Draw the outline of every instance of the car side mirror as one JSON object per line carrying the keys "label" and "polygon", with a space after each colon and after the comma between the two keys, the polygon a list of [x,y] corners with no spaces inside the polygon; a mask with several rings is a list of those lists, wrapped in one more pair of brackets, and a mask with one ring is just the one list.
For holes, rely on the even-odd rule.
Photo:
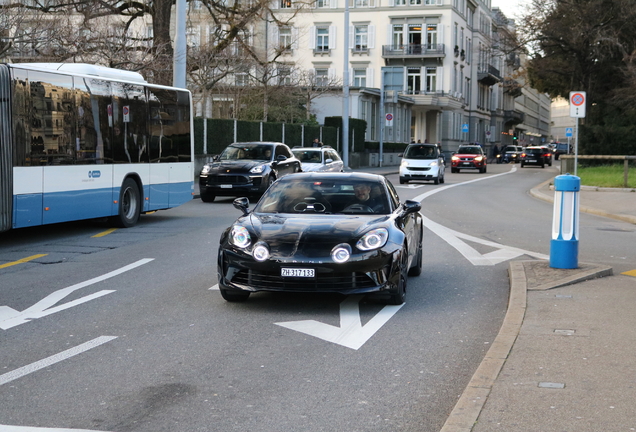
{"label": "car side mirror", "polygon": [[249,213],[248,208],[249,210],[249,198],[245,197],[239,197],[241,198],[236,198],[233,202],[233,206],[238,209],[242,211],[244,216],[248,215]]}
{"label": "car side mirror", "polygon": [[284,155],[281,154],[276,157],[276,160],[280,162],[280,161],[284,161],[288,158]]}
{"label": "car side mirror", "polygon": [[417,201],[411,200],[406,200],[402,205],[403,210],[405,214],[408,214],[422,210],[421,209],[421,203]]}
{"label": "car side mirror", "polygon": [[220,159],[220,155],[215,155],[214,157],[213,155],[212,161],[215,162],[219,161]]}
{"label": "car side mirror", "polygon": [[326,159],[325,163],[332,163],[333,161],[333,159]]}

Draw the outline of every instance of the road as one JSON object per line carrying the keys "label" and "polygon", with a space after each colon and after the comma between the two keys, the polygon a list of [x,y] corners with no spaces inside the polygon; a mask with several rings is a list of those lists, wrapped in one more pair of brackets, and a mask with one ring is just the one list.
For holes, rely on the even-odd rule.
{"label": "road", "polygon": [[[179,208],[144,216],[135,228],[110,231],[103,221],[88,221],[0,233],[0,426],[0,431],[14,431],[6,425],[29,427],[34,431],[62,428],[97,431],[250,431],[254,432],[303,431],[438,431],[497,334],[506,310],[508,295],[507,267],[509,259],[528,259],[548,254],[552,207],[527,195],[528,189],[557,174],[556,168],[518,170],[509,165],[494,165],[487,174],[447,174],[445,185],[398,185],[397,176],[390,176],[403,199],[421,198],[426,221],[423,275],[409,279],[406,304],[395,311],[368,297],[266,293],[253,294],[246,303],[226,303],[215,289],[217,244],[221,231],[240,215],[227,198],[208,205],[197,199]],[[619,231],[602,231],[592,227],[615,227],[617,223],[583,215],[582,235],[594,236],[594,248],[581,256],[617,262],[606,250],[628,251],[629,245],[621,243]],[[310,321],[312,326],[336,332],[349,325],[359,336],[353,344],[344,344],[297,330],[297,321]]]}

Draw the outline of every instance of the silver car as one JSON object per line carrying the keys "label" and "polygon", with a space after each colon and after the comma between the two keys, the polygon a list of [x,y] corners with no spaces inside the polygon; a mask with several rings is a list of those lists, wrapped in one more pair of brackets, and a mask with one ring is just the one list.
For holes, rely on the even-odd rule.
{"label": "silver car", "polygon": [[300,160],[301,164],[301,168],[303,172],[344,172],[344,164],[336,150],[329,146],[322,146],[320,147],[293,147],[292,152],[296,158]]}

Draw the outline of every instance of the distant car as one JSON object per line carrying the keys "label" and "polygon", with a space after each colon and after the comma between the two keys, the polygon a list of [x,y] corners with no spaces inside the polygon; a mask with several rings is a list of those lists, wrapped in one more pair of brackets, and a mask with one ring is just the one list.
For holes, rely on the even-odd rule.
{"label": "distant car", "polygon": [[552,166],[552,153],[550,149],[546,146],[530,146],[525,148],[521,155],[520,161],[520,165],[522,168],[528,165],[535,165],[539,166],[543,168],[547,165]]}
{"label": "distant car", "polygon": [[505,163],[519,163],[523,149],[521,146],[512,145],[508,145],[503,148],[501,152],[502,156],[502,161]]}
{"label": "distant car", "polygon": [[301,163],[292,153],[289,147],[283,143],[271,142],[245,142],[231,144],[218,156],[214,158],[213,162],[204,165],[199,177],[200,195],[203,202],[213,202],[217,196],[260,196],[276,180],[288,174],[301,172]]}
{"label": "distant car", "polygon": [[344,172],[344,165],[342,160],[336,150],[329,146],[323,146],[321,147],[296,147],[292,148],[292,152],[296,158],[300,160],[303,173],[304,172]]}
{"label": "distant car", "polygon": [[[408,275],[415,276],[421,274],[423,223],[420,203],[416,201],[400,201],[395,188],[384,176],[365,173],[328,173],[312,172],[287,176],[277,181],[261,198],[251,212],[247,198],[237,198],[233,205],[244,213],[222,233],[218,253],[218,283],[221,294],[226,301],[235,302],[246,301],[252,292],[269,291],[356,294],[374,293],[386,297],[389,304],[402,304],[405,300]],[[365,199],[379,204],[372,207],[361,203]]]}
{"label": "distant car", "polygon": [[457,152],[451,157],[451,173],[458,173],[460,170],[465,169],[477,170],[481,173],[487,173],[487,159],[480,145],[460,145]]}
{"label": "distant car", "polygon": [[445,165],[444,159],[437,144],[421,143],[416,143],[408,145],[402,157],[402,161],[399,170],[399,178],[400,184],[407,183],[412,180],[429,180],[434,182],[434,184],[444,183]]}
{"label": "distant car", "polygon": [[560,155],[564,154],[568,154],[571,153],[570,145],[566,143],[562,143],[558,142],[559,143],[554,143],[556,144],[554,152],[554,159],[557,160],[559,159]]}

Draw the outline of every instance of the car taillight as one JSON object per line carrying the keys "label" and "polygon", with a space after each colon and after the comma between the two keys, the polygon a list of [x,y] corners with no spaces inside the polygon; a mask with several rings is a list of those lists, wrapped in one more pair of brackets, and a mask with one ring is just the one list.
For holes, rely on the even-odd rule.
{"label": "car taillight", "polygon": [[522,152],[521,157],[526,157],[526,155],[527,154],[523,153]]}

